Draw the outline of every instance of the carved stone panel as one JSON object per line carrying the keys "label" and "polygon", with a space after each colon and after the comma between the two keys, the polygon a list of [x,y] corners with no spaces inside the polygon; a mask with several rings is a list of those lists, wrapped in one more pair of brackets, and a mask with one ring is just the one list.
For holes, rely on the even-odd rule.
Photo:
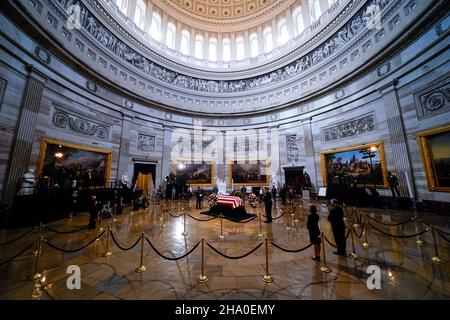
{"label": "carved stone panel", "polygon": [[286,137],[287,163],[291,163],[295,162],[299,160],[299,152],[297,142],[297,135],[295,134],[293,135],[287,135]]}
{"label": "carved stone panel", "polygon": [[450,105],[450,79],[443,83],[445,84],[440,83],[436,85],[428,87],[424,90],[416,94],[415,96],[416,106],[419,119],[420,118],[439,113],[449,109]]}
{"label": "carved stone panel", "polygon": [[145,134],[141,133],[138,133],[137,149],[140,151],[149,152],[154,152],[155,150],[155,136]]}
{"label": "carved stone panel", "polygon": [[110,136],[110,126],[102,124],[97,123],[86,119],[78,115],[69,113],[69,112],[59,109],[55,109],[53,114],[52,121],[53,124],[58,127],[68,129],[79,133],[96,137],[105,140],[109,140]]}
{"label": "carved stone panel", "polygon": [[323,139],[326,142],[357,135],[372,131],[375,129],[375,118],[373,114],[359,118],[353,119],[349,121],[330,127],[321,130]]}

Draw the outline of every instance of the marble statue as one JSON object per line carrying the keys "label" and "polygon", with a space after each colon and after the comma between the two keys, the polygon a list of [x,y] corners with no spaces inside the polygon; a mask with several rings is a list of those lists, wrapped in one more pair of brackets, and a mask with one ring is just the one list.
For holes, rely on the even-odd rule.
{"label": "marble statue", "polygon": [[125,171],[123,175],[122,176],[120,181],[123,186],[129,187],[130,183],[129,185],[129,178],[126,171]]}
{"label": "marble statue", "polygon": [[226,189],[227,185],[225,181],[218,178],[216,179],[216,183],[218,190],[218,194],[221,195],[225,195],[226,193]]}
{"label": "marble statue", "polygon": [[18,195],[29,195],[33,194],[35,185],[36,177],[35,179],[34,169],[30,169],[24,174],[23,179],[23,181],[18,192]]}

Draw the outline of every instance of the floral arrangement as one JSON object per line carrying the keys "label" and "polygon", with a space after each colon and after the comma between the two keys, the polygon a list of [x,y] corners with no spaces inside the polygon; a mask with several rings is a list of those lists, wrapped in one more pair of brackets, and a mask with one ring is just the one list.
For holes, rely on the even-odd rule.
{"label": "floral arrangement", "polygon": [[258,204],[258,200],[257,196],[253,193],[251,193],[248,197],[248,202],[251,207],[256,208]]}
{"label": "floral arrangement", "polygon": [[237,190],[234,191],[230,194],[233,196],[234,196],[238,197],[242,199],[244,199],[244,195],[241,191]]}
{"label": "floral arrangement", "polygon": [[208,203],[210,207],[216,206],[218,201],[218,197],[217,194],[213,193],[211,194],[210,194],[208,199]]}

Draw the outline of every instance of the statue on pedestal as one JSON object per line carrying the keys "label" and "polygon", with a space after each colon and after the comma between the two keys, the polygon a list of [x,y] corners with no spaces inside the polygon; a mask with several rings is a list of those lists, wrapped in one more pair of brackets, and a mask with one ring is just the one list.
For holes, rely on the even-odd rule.
{"label": "statue on pedestal", "polygon": [[18,195],[29,195],[33,194],[36,180],[34,173],[34,169],[30,169],[24,174],[23,179],[23,181],[21,185],[19,192],[18,190]]}
{"label": "statue on pedestal", "polygon": [[218,178],[216,181],[217,188],[218,190],[217,194],[221,195],[225,195],[226,193],[226,189],[227,185],[225,181]]}

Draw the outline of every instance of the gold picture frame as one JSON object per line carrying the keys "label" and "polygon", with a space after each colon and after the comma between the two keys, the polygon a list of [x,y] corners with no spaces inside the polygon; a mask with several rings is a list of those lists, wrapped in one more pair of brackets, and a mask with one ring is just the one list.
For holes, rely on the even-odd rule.
{"label": "gold picture frame", "polygon": [[[270,183],[270,161],[267,159],[236,159],[238,160],[233,160],[229,161],[228,170],[229,181],[229,185],[238,186],[268,186]],[[263,182],[251,182],[247,183],[232,181],[234,180],[233,175],[233,165],[236,164],[249,164],[245,162],[255,162],[260,161],[260,162],[264,161],[265,163],[266,180]],[[234,162],[239,162],[237,163]]]}
{"label": "gold picture frame", "polygon": [[439,186],[439,182],[438,175],[434,161],[433,151],[431,144],[431,138],[443,133],[450,132],[450,124],[445,126],[441,127],[420,132],[417,135],[419,143],[427,181],[428,190],[435,192],[450,192],[450,187],[443,186]]}
{"label": "gold picture frame", "polygon": [[112,151],[110,150],[96,148],[70,143],[48,138],[42,138],[39,155],[38,162],[36,170],[37,177],[41,177],[43,171],[47,149],[49,144],[56,145],[60,145],[60,146],[78,150],[91,152],[103,154],[106,156],[105,175],[105,186],[107,186],[110,178],[111,165],[112,159]]}
{"label": "gold picture frame", "polygon": [[[327,186],[328,181],[327,180],[327,176],[326,159],[328,155],[341,153],[359,150],[367,150],[373,147],[376,147],[379,153],[379,157],[381,164],[381,172],[382,176],[383,184],[372,184],[374,186],[377,188],[388,188],[387,174],[387,170],[384,149],[383,142],[379,141],[375,142],[347,147],[329,150],[320,153],[321,164],[323,181],[324,186]],[[363,186],[372,186],[367,182],[366,184],[358,184],[358,187]]]}
{"label": "gold picture frame", "polygon": [[[202,160],[202,164],[209,164],[211,168],[211,179],[209,183],[187,183],[191,186],[195,186],[193,187],[200,186],[213,186],[214,184],[215,171],[214,164],[214,160]],[[176,175],[178,168],[178,163],[181,162],[188,164],[186,165],[192,164],[190,165],[201,164],[190,159],[186,158],[179,158],[174,160],[173,169],[173,171]]]}

